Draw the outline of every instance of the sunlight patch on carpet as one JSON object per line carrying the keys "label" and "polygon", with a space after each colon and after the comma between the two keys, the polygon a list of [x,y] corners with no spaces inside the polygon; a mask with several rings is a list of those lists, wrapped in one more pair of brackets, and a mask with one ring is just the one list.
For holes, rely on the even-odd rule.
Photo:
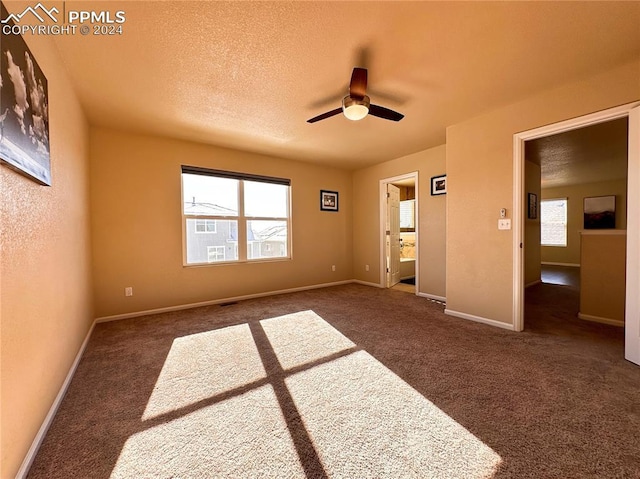
{"label": "sunlight patch on carpet", "polygon": [[317,361],[332,355],[352,348],[356,345],[330,325],[313,311],[309,310],[259,321],[283,369],[287,370]]}
{"label": "sunlight patch on carpet", "polygon": [[502,460],[499,455],[366,352],[360,351],[296,374],[286,379],[286,383],[329,477],[362,477],[363,471],[375,471],[375,477],[454,478],[491,478]]}
{"label": "sunlight patch on carpet", "polygon": [[142,417],[145,420],[180,409],[215,396],[248,385],[267,376],[248,325],[243,324],[191,335],[175,339],[172,345]]}
{"label": "sunlight patch on carpet", "polygon": [[478,479],[492,477],[501,461],[498,454],[368,353],[364,351],[313,311],[309,310],[178,338],[174,340],[142,418],[142,429],[127,439],[111,477],[225,477],[306,477],[309,473],[332,478],[375,477],[385,478]]}
{"label": "sunlight patch on carpet", "polygon": [[[284,380],[329,477],[363,477],[364,470],[376,477],[455,478],[491,478],[502,460],[499,455],[365,351],[358,351],[292,375]],[[334,335],[337,341],[343,336],[326,322],[323,334]],[[289,355],[274,344],[274,349],[279,357]],[[322,343],[332,344],[326,337]]]}
{"label": "sunlight patch on carpet", "polygon": [[226,400],[202,408],[173,420],[142,431],[128,438],[110,477],[114,479],[143,477],[208,478],[218,477],[249,478],[304,477],[304,473],[273,389],[269,384]]}

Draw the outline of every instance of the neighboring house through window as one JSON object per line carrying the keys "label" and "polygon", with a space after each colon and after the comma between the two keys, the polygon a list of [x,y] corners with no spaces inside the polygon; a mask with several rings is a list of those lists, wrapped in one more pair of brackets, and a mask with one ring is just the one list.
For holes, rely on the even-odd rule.
{"label": "neighboring house through window", "polygon": [[182,176],[183,228],[185,236],[185,265],[290,258],[290,180],[286,179],[186,166],[182,166]]}
{"label": "neighboring house through window", "polygon": [[541,246],[556,246],[567,247],[567,198],[560,198],[558,199],[548,199],[540,201],[541,235]]}

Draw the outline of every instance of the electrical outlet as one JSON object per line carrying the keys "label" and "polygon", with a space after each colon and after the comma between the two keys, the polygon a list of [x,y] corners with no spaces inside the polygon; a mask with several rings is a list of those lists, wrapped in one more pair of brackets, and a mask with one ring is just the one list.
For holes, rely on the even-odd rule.
{"label": "electrical outlet", "polygon": [[368,264],[366,265],[365,266],[365,271],[369,271],[370,268]]}
{"label": "electrical outlet", "polygon": [[336,266],[334,265],[332,265],[332,271],[336,271]]}
{"label": "electrical outlet", "polygon": [[501,230],[510,230],[511,228],[511,220],[509,219],[499,219],[498,222],[498,229]]}
{"label": "electrical outlet", "polygon": [[131,287],[126,287],[125,290],[125,296],[129,297],[132,296],[133,296],[133,288]]}

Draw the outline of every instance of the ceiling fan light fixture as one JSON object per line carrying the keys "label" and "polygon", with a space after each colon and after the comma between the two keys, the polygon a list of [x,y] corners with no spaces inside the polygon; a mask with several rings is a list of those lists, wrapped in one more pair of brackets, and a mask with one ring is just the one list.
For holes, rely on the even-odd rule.
{"label": "ceiling fan light fixture", "polygon": [[343,112],[346,118],[353,121],[357,121],[363,119],[369,113],[369,109],[370,101],[368,96],[365,96],[361,99],[356,99],[349,96],[345,96],[343,100]]}

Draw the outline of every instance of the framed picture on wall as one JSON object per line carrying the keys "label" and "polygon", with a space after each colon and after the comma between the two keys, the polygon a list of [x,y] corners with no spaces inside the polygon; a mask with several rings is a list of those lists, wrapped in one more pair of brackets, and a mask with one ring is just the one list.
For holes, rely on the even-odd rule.
{"label": "framed picture on wall", "polygon": [[527,215],[528,219],[537,219],[538,217],[538,199],[536,194],[534,193],[528,193],[528,213]]}
{"label": "framed picture on wall", "polygon": [[333,211],[337,212],[339,208],[338,198],[338,192],[334,191],[322,190],[320,192],[320,207],[321,211]]}
{"label": "framed picture on wall", "polygon": [[584,229],[615,229],[615,208],[616,210],[615,195],[609,196],[587,197],[584,198]]}
{"label": "framed picture on wall", "polygon": [[[51,186],[49,132],[48,89],[47,79],[21,35],[13,34],[2,34],[2,48],[0,63],[0,162],[43,185]],[[4,5],[0,3],[1,17],[6,20],[9,27],[15,26]]]}
{"label": "framed picture on wall", "polygon": [[431,178],[431,195],[441,195],[447,193],[447,180],[446,175],[438,175],[440,176],[435,176]]}

